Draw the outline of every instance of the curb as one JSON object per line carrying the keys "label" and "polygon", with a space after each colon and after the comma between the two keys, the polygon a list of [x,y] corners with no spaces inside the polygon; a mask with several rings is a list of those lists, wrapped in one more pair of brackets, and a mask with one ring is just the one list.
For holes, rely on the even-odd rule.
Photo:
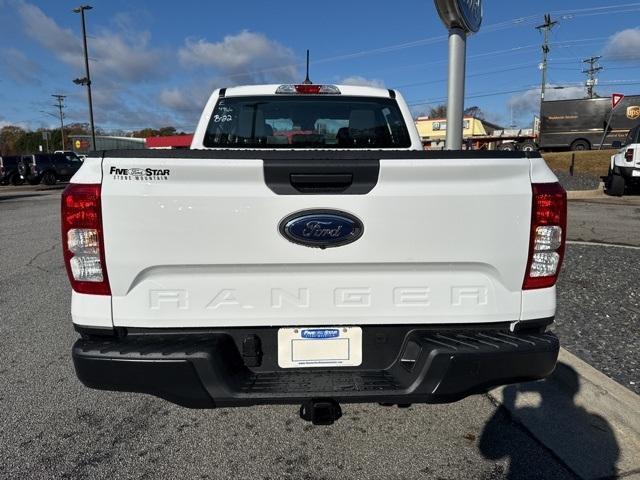
{"label": "curb", "polygon": [[597,189],[595,190],[579,190],[567,191],[567,200],[583,199],[598,198],[604,197],[604,189]]}
{"label": "curb", "polygon": [[489,392],[489,397],[507,409],[514,420],[520,423],[539,441],[548,448],[578,476],[586,480],[610,478],[640,479],[640,397],[565,350],[561,349],[556,369],[550,377],[542,381],[500,387]]}

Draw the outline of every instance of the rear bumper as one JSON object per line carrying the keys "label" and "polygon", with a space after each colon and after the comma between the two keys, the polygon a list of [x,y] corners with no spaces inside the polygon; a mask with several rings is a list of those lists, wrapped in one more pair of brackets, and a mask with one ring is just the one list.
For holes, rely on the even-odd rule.
{"label": "rear bumper", "polygon": [[640,172],[640,167],[622,167],[618,166],[616,167],[619,172],[626,180],[634,182],[640,182],[640,178],[639,173],[633,173],[636,172]]}
{"label": "rear bumper", "polygon": [[[148,393],[186,407],[205,408],[270,404],[298,404],[310,399],[327,398],[346,403],[367,402],[400,403],[443,403],[456,401],[469,395],[486,391],[494,386],[544,378],[554,370],[560,344],[554,334],[534,332],[511,333],[506,330],[472,327],[443,330],[412,327],[363,327],[363,365],[357,368],[305,369],[282,369],[277,366],[277,328],[168,333],[132,332],[121,338],[115,337],[80,339],[73,346],[73,360],[78,378],[88,387],[106,390]],[[261,346],[249,356],[242,354],[242,338],[248,334],[259,336]]]}

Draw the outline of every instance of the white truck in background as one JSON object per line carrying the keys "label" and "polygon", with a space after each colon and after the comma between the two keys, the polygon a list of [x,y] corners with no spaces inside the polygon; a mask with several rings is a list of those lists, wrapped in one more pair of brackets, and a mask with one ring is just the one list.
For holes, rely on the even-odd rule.
{"label": "white truck in background", "polygon": [[91,154],[62,196],[62,238],[64,258],[72,288],[72,321],[81,336],[72,349],[78,379],[91,388],[148,393],[187,407],[203,408],[298,403],[301,417],[316,424],[330,424],[341,416],[340,403],[365,402],[396,404],[452,402],[501,384],[544,378],[554,370],[559,347],[557,338],[547,330],[556,312],[556,283],[564,252],[566,232],[566,194],[537,152],[424,151],[407,106],[398,91],[365,87],[305,84],[234,87],[214,91],[204,110],[189,151],[108,151]]}
{"label": "white truck in background", "polygon": [[613,147],[619,150],[616,154],[612,155],[607,177],[605,177],[605,193],[611,196],[623,196],[626,191],[631,189],[640,187],[640,123],[629,131],[623,143],[619,141],[613,141]]}

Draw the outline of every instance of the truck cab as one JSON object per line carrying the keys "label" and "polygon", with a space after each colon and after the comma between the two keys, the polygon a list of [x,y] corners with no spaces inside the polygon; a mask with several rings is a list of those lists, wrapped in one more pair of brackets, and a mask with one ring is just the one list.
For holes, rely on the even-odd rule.
{"label": "truck cab", "polygon": [[624,142],[615,141],[613,147],[620,149],[616,154],[612,155],[608,174],[605,180],[605,191],[608,195],[615,196],[622,196],[626,190],[640,186],[640,123],[629,131]]}

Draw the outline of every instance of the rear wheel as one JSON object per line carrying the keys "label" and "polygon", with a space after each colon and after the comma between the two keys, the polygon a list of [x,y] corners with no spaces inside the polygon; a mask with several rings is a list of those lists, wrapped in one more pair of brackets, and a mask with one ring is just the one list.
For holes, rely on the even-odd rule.
{"label": "rear wheel", "polygon": [[498,146],[498,150],[503,151],[515,151],[516,149],[515,144],[513,143],[503,143]]}
{"label": "rear wheel", "polygon": [[9,183],[14,186],[18,186],[23,184],[24,183],[24,179],[17,173],[14,173],[11,177]]}
{"label": "rear wheel", "polygon": [[55,185],[56,183],[56,177],[54,173],[52,172],[47,172],[43,175],[42,182],[43,184],[48,185]]}
{"label": "rear wheel", "polygon": [[623,196],[625,188],[625,180],[620,174],[611,173],[607,179],[605,192],[607,195],[620,197]]}
{"label": "rear wheel", "polygon": [[522,151],[533,152],[538,150],[538,148],[535,142],[531,141],[524,141],[520,146],[520,150]]}
{"label": "rear wheel", "polygon": [[581,139],[574,141],[571,145],[571,150],[574,151],[582,151],[589,150],[591,149],[591,145],[588,141],[583,139]]}

